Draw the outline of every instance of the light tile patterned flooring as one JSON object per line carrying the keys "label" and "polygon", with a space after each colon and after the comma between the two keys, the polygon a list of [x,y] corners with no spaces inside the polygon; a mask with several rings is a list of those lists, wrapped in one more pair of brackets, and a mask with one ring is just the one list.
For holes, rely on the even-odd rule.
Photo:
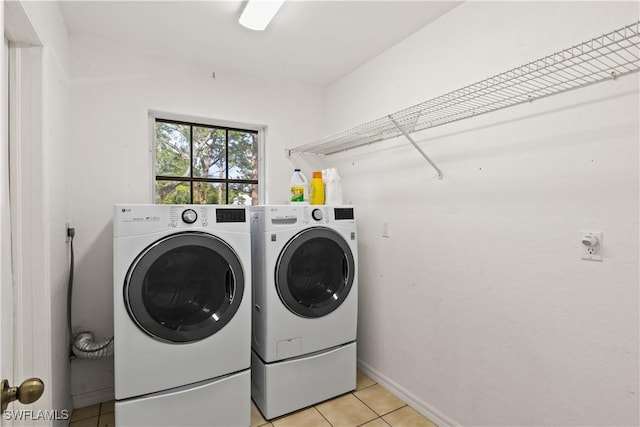
{"label": "light tile patterned flooring", "polygon": [[358,426],[369,427],[435,427],[434,423],[427,419],[366,375],[358,371],[356,390],[310,407],[272,420],[267,423],[252,401],[251,427],[354,427]]}
{"label": "light tile patterned flooring", "polygon": [[[367,376],[358,371],[356,390],[293,413],[274,419],[269,422],[265,420],[253,402],[251,404],[251,427],[390,427],[436,427],[433,423]],[[110,401],[78,409],[74,409],[69,427],[115,427],[114,414],[114,402]]]}
{"label": "light tile patterned flooring", "polygon": [[110,401],[74,409],[70,421],[69,427],[115,427],[115,422],[114,401]]}

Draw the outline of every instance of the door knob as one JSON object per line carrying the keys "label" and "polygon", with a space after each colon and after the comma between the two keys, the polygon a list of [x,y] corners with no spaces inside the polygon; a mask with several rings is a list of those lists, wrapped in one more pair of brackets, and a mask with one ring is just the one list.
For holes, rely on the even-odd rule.
{"label": "door knob", "polygon": [[2,380],[0,389],[1,395],[0,401],[1,411],[5,411],[7,408],[10,402],[17,400],[24,404],[29,404],[38,400],[44,392],[44,383],[39,378],[31,378],[22,382],[22,384],[18,387],[10,387],[7,380]]}

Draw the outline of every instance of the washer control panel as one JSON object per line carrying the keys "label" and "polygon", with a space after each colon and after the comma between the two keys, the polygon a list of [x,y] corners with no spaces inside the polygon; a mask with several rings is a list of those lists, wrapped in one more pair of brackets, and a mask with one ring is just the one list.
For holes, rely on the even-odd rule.
{"label": "washer control panel", "polygon": [[170,208],[169,219],[169,228],[175,228],[181,226],[191,225],[208,226],[209,213],[206,206],[196,206],[190,207],[177,205]]}
{"label": "washer control panel", "polygon": [[311,213],[313,219],[317,221],[318,221],[322,220],[323,216],[322,212],[321,210],[316,208],[317,209],[313,209],[312,214]]}
{"label": "washer control panel", "polygon": [[196,221],[198,216],[195,210],[191,209],[187,209],[183,211],[181,216],[183,221],[188,224],[192,224]]}
{"label": "washer control panel", "polygon": [[208,228],[213,225],[224,227],[224,231],[235,230],[243,232],[248,225],[247,217],[248,207],[230,206],[198,205],[166,205],[144,204],[115,204],[113,217],[114,237],[141,235],[166,230],[195,230],[199,228]]}
{"label": "washer control panel", "polygon": [[315,207],[305,206],[303,210],[303,221],[305,224],[314,223],[329,223],[330,218],[328,208],[323,206],[321,207]]}

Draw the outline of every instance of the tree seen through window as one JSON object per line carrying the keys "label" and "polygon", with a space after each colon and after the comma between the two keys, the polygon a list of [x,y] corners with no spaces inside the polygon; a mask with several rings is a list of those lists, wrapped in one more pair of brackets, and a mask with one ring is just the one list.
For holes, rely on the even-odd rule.
{"label": "tree seen through window", "polygon": [[258,203],[258,132],[256,131],[156,119],[155,124],[155,202],[161,204],[230,204],[249,205]]}

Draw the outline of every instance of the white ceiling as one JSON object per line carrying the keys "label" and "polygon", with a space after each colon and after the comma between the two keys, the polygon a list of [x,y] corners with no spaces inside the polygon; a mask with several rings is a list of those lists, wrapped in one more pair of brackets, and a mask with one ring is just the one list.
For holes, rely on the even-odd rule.
{"label": "white ceiling", "polygon": [[63,0],[59,2],[70,34],[83,34],[106,38],[140,48],[152,53],[205,64],[211,67],[255,72],[265,77],[293,79],[301,82],[324,86],[332,83],[372,58],[424,27],[461,3],[457,1],[401,0],[346,1],[290,0],[285,3],[267,29],[262,32],[250,31],[237,23],[244,4],[243,0],[177,1],[71,1]]}

